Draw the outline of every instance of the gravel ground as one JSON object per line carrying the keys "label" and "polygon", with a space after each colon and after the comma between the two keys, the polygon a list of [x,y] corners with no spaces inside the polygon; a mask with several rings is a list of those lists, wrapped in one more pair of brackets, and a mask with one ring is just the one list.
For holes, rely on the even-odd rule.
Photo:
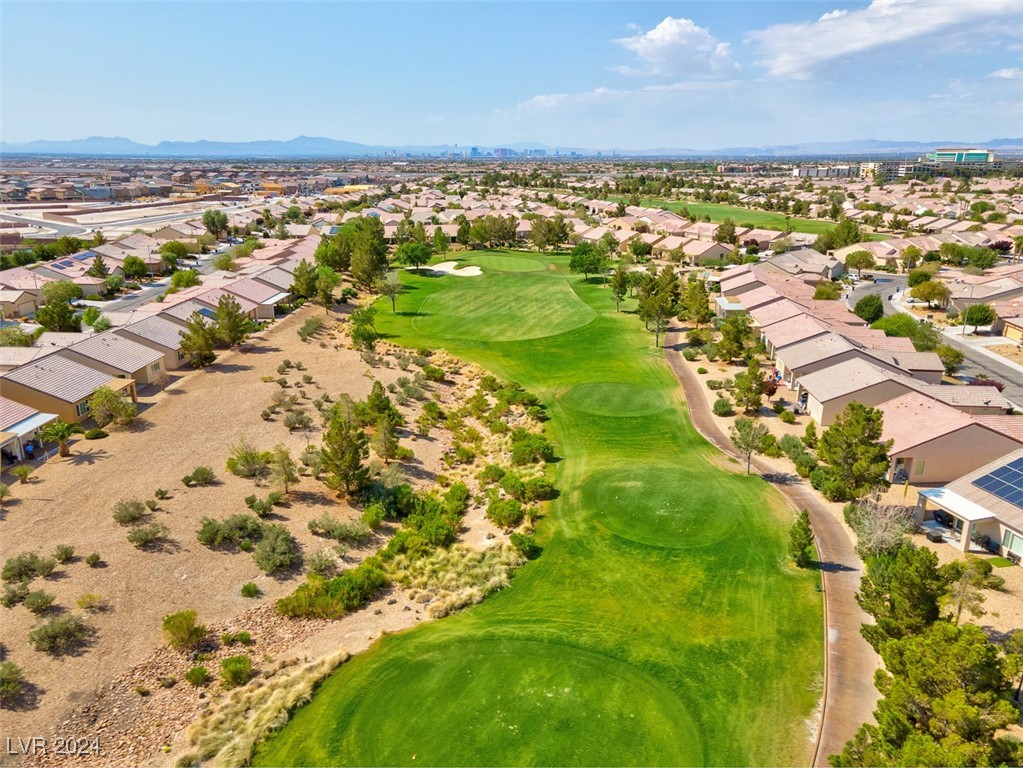
{"label": "gravel ground", "polygon": [[[345,343],[340,333],[325,330],[304,344],[295,332],[306,317],[323,310],[308,306],[256,336],[246,350],[224,353],[210,370],[175,374],[161,390],[141,397],[141,423],[131,430],[113,430],[107,439],[75,442],[69,459],[52,459],[37,471],[32,484],[14,486],[14,498],[4,505],[0,557],[5,559],[25,550],[51,554],[56,544],[73,544],[79,560],[59,567],[51,577],[33,582],[33,587],[55,594],[59,611],[84,616],[95,631],[90,645],[77,655],[54,659],[31,648],[26,635],[40,621],[22,606],[2,610],[0,637],[6,656],[21,666],[34,691],[21,710],[4,710],[0,737],[61,736],[70,712],[92,701],[105,685],[147,659],[162,645],[161,618],[174,611],[195,608],[206,625],[221,624],[293,591],[303,578],[301,572],[274,579],[261,573],[248,553],[214,552],[197,543],[196,534],[202,516],[222,517],[247,510],[242,499],[253,492],[264,495],[270,490],[229,474],[224,468],[230,445],[243,436],[262,449],[283,442],[295,455],[309,443],[319,444],[320,430],[290,434],[278,418],[268,423],[259,416],[278,384],[261,382],[262,375],[278,378],[277,367],[285,358],[302,363],[315,382],[304,386],[312,401],[323,392],[365,398],[375,377],[388,384],[406,373],[394,367],[370,369]],[[290,493],[288,505],[277,509],[276,521],[287,525],[306,554],[322,549],[329,543],[309,534],[306,522],[328,511],[342,519],[357,514],[318,482],[305,476]],[[124,498],[148,499],[158,487],[171,493],[150,518],[170,528],[170,542],[162,551],[144,552],[133,547],[111,515],[113,503]],[[446,432],[433,437],[401,440],[417,454],[408,471],[414,482],[431,484],[446,445]],[[206,488],[185,488],[180,479],[198,465],[212,466],[220,483]],[[110,610],[87,615],[75,605],[77,597],[96,592],[108,600]],[[265,595],[257,600],[240,597],[239,588],[248,580],[257,583]],[[90,568],[80,558],[94,551],[102,555],[103,567]],[[381,544],[378,537],[363,550],[349,553],[352,562]],[[303,372],[288,371],[292,393]],[[410,422],[417,413],[406,407]]]}

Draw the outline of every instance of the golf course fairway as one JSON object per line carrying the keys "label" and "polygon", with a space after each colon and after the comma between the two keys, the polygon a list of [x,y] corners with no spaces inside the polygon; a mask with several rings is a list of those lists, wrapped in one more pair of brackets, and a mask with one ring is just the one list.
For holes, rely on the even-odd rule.
{"label": "golf course fairway", "polygon": [[479,278],[402,273],[403,292],[392,314],[389,301],[378,304],[377,328],[401,344],[446,349],[532,391],[546,404],[558,458],[549,473],[562,495],[546,506],[536,532],[544,553],[517,571],[510,587],[465,612],[384,639],[334,672],[282,730],[258,748],[254,763],[265,766],[391,765],[796,765],[809,763],[823,666],[822,599],[813,572],[794,570],[785,552],[792,512],[761,478],[741,475],[692,428],[678,383],[627,301],[618,314],[606,285],[568,273],[567,258],[523,253],[470,252],[458,261],[484,269]]}

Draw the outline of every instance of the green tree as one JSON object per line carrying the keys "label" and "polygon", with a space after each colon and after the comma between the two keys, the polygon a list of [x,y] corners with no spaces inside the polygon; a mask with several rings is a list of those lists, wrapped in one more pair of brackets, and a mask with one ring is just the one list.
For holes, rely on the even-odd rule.
{"label": "green tree", "polygon": [[841,297],[841,284],[821,279],[816,285],[813,299],[822,301],[837,300]]}
{"label": "green tree", "polygon": [[58,444],[58,454],[62,457],[70,456],[69,442],[74,435],[84,433],[84,429],[76,423],[63,422],[60,418],[43,427],[40,431],[40,437],[45,442],[54,442]]}
{"label": "green tree", "polygon": [[83,292],[82,288],[71,281],[64,279],[51,282],[44,283],[42,287],[42,293],[43,299],[46,304],[68,303],[75,300],[83,298]]}
{"label": "green tree", "polygon": [[893,443],[890,439],[882,442],[883,420],[881,411],[852,401],[829,427],[821,435],[818,448],[818,456],[829,465],[842,486],[846,498],[853,499],[864,495],[877,488],[888,488],[887,475],[890,464],[888,454]]}
{"label": "green tree", "polygon": [[918,320],[910,315],[902,313],[896,313],[874,322],[870,328],[883,330],[887,336],[909,337],[917,351],[934,351],[940,342],[940,336],[934,326],[923,320]]}
{"label": "green tree", "polygon": [[681,301],[684,317],[695,324],[697,328],[714,318],[714,313],[709,304],[709,297],[705,282],[701,280],[692,280],[687,283],[682,295]]}
{"label": "green tree", "polygon": [[290,291],[294,296],[309,299],[313,298],[316,294],[317,269],[314,265],[302,259],[296,266],[292,273],[293,279],[292,287]]}
{"label": "green tree", "polygon": [[74,307],[65,302],[50,302],[38,308],[34,320],[47,331],[60,332],[81,332],[81,318],[77,316]]}
{"label": "green tree", "polygon": [[317,301],[327,312],[333,304],[334,299],[333,295],[334,289],[342,283],[341,276],[328,266],[320,266],[317,270],[317,275],[315,284]]}
{"label": "green tree", "polygon": [[854,313],[869,324],[875,322],[884,316],[883,302],[879,295],[873,294],[867,294],[858,300],[854,308]]}
{"label": "green tree", "polygon": [[397,274],[393,272],[389,272],[383,277],[377,280],[375,287],[381,296],[387,297],[391,301],[392,307],[392,312],[396,312],[396,300],[402,291],[402,286]]}
{"label": "green tree", "polygon": [[909,294],[915,299],[928,302],[929,307],[936,305],[940,307],[946,306],[951,296],[951,291],[944,283],[933,280],[928,280],[913,287]]}
{"label": "green tree", "polygon": [[938,355],[944,367],[945,373],[950,376],[954,374],[961,366],[964,360],[964,354],[956,348],[946,344],[940,344],[934,350]]}
{"label": "green tree", "polygon": [[746,371],[739,374],[735,377],[735,387],[734,394],[736,405],[743,408],[745,412],[754,414],[758,412],[762,403],[762,397],[765,387],[765,377],[758,360],[752,357]]}
{"label": "green tree", "polygon": [[432,255],[430,247],[426,244],[415,242],[408,242],[398,246],[394,255],[394,259],[397,263],[414,268],[418,271],[423,266],[428,264]]}
{"label": "green tree", "polygon": [[348,496],[365,485],[369,477],[369,469],[363,463],[368,457],[368,440],[364,432],[342,415],[335,413],[329,423],[320,452],[322,468],[325,475],[324,481],[328,488]]}
{"label": "green tree", "polygon": [[737,244],[736,224],[730,217],[725,217],[719,225],[714,234],[714,241],[720,243]]}
{"label": "green tree", "polygon": [[889,640],[898,639],[921,632],[940,618],[940,601],[946,589],[946,580],[939,570],[936,555],[929,549],[903,546],[893,555],[868,556],[866,573],[862,579],[857,601],[866,613],[872,616],[875,623],[862,625],[861,632],[876,650],[880,650]]}
{"label": "green tree", "polygon": [[180,335],[181,352],[187,356],[194,368],[203,368],[212,364],[216,359],[214,348],[216,341],[216,326],[197,312],[194,312],[186,322],[186,326]]}
{"label": "green tree", "polygon": [[730,437],[734,446],[745,459],[747,463],[746,474],[750,473],[752,454],[762,452],[765,439],[769,432],[766,426],[753,419],[742,417],[736,419],[730,430]]}
{"label": "green tree", "polygon": [[861,242],[865,239],[857,223],[853,219],[842,218],[835,227],[830,229],[818,236],[814,243],[813,248],[819,252],[824,253]]}
{"label": "green tree", "polygon": [[384,237],[383,224],[376,217],[361,217],[348,223],[354,226],[349,234],[344,235],[351,240],[351,273],[354,280],[364,287],[370,287],[388,268],[387,247]]}
{"label": "green tree", "polygon": [[103,279],[107,277],[110,273],[110,272],[101,255],[97,255],[94,259],[92,264],[86,274],[92,277]]}
{"label": "green tree", "polygon": [[963,314],[963,324],[974,326],[974,331],[979,326],[987,326],[993,324],[997,319],[997,314],[993,308],[987,304],[974,304],[967,307]]}
{"label": "green tree", "polygon": [[285,496],[289,491],[290,487],[299,481],[298,464],[292,457],[287,447],[282,444],[276,444],[270,454],[269,469],[272,482],[284,492]]}
{"label": "green tree", "polygon": [[660,349],[660,336],[668,329],[670,320],[676,315],[676,306],[668,292],[660,291],[655,291],[639,299],[639,313],[649,329],[655,336],[655,347]]}
{"label": "green tree", "polygon": [[375,429],[371,442],[372,447],[379,457],[383,459],[388,464],[397,454],[399,443],[395,432],[395,428],[390,419],[385,416],[382,416],[376,420]]}
{"label": "green tree", "polygon": [[432,247],[434,251],[438,253],[446,253],[450,247],[450,237],[438,226],[434,231]]}
{"label": "green tree", "polygon": [[104,386],[98,388],[89,400],[89,412],[98,427],[103,427],[113,422],[123,426],[131,424],[137,416],[137,405],[125,400],[121,393]]}
{"label": "green tree", "polygon": [[148,273],[148,267],[142,259],[134,255],[130,255],[125,258],[122,269],[126,278],[134,280],[139,280],[144,278]]}
{"label": "green tree", "polygon": [[789,553],[798,568],[805,568],[811,563],[810,549],[813,545],[814,537],[807,510],[803,509],[789,530]]}
{"label": "green tree", "polygon": [[610,283],[613,300],[616,306],[616,311],[620,311],[620,306],[629,290],[628,271],[625,267],[620,265],[613,271]]}
{"label": "green tree", "polygon": [[174,257],[175,261],[187,258],[189,254],[188,247],[180,241],[173,240],[163,243],[160,247],[160,254],[169,254]]}
{"label": "green tree", "polygon": [[221,234],[226,233],[228,226],[228,220],[226,215],[223,211],[212,209],[205,211],[202,217],[202,221],[203,225],[211,235],[218,238]]}
{"label": "green tree", "polygon": [[232,348],[242,343],[248,334],[250,325],[250,319],[242,310],[240,303],[231,295],[224,293],[219,298],[215,316],[215,336],[218,341]]}
{"label": "green tree", "polygon": [[851,253],[846,256],[845,265],[847,269],[855,269],[860,277],[864,269],[872,269],[877,265],[871,253],[865,250],[859,250]]}
{"label": "green tree", "polygon": [[951,576],[941,601],[942,606],[950,611],[949,616],[957,626],[964,611],[975,617],[979,617],[987,613],[982,607],[985,601],[983,591],[985,587],[986,573],[980,565],[982,561],[974,556],[968,556],[957,573],[943,573],[943,575]]}
{"label": "green tree", "polygon": [[584,280],[588,280],[590,274],[600,274],[606,265],[606,258],[595,244],[583,242],[577,245],[572,249],[569,268],[572,273],[580,273],[584,275]]}
{"label": "green tree", "polygon": [[719,354],[724,361],[730,361],[741,356],[745,356],[750,350],[754,342],[753,332],[750,319],[747,313],[739,312],[728,316],[720,328],[721,337],[717,345]]}
{"label": "green tree", "polygon": [[196,286],[201,284],[201,280],[198,271],[191,269],[175,271],[171,277],[171,286],[179,290]]}

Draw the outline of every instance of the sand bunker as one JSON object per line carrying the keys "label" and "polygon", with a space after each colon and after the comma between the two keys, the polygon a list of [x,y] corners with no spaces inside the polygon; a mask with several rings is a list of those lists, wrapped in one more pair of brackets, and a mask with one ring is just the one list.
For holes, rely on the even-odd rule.
{"label": "sand bunker", "polygon": [[457,262],[453,261],[448,261],[437,264],[430,267],[431,272],[443,274],[447,274],[464,277],[479,276],[483,274],[481,269],[477,266],[468,266],[459,268]]}

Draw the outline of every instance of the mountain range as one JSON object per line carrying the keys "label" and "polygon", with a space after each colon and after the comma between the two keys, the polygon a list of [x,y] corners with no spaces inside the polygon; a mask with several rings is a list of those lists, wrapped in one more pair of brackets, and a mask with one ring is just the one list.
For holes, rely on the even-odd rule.
{"label": "mountain range", "polygon": [[[155,145],[140,144],[126,137],[94,137],[61,141],[43,140],[21,143],[0,142],[0,154],[14,154],[178,158],[361,158],[396,156],[435,156],[469,153],[469,147],[454,145],[414,145],[394,146],[372,145],[321,137],[300,136],[286,141],[272,140],[233,142],[203,140],[193,141],[162,141]],[[851,157],[855,156],[916,155],[941,147],[958,146],[976,146],[1004,151],[1023,152],[1023,138],[1002,138],[981,142],[945,141],[886,141],[869,139],[839,142],[813,142],[801,144],[731,147],[715,149],[665,148],[644,149],[559,147],[527,142],[515,143],[501,146],[521,153],[527,150],[544,150],[547,155],[608,156],[628,157],[737,158]],[[481,145],[477,148],[482,154],[492,153],[495,147]]]}

